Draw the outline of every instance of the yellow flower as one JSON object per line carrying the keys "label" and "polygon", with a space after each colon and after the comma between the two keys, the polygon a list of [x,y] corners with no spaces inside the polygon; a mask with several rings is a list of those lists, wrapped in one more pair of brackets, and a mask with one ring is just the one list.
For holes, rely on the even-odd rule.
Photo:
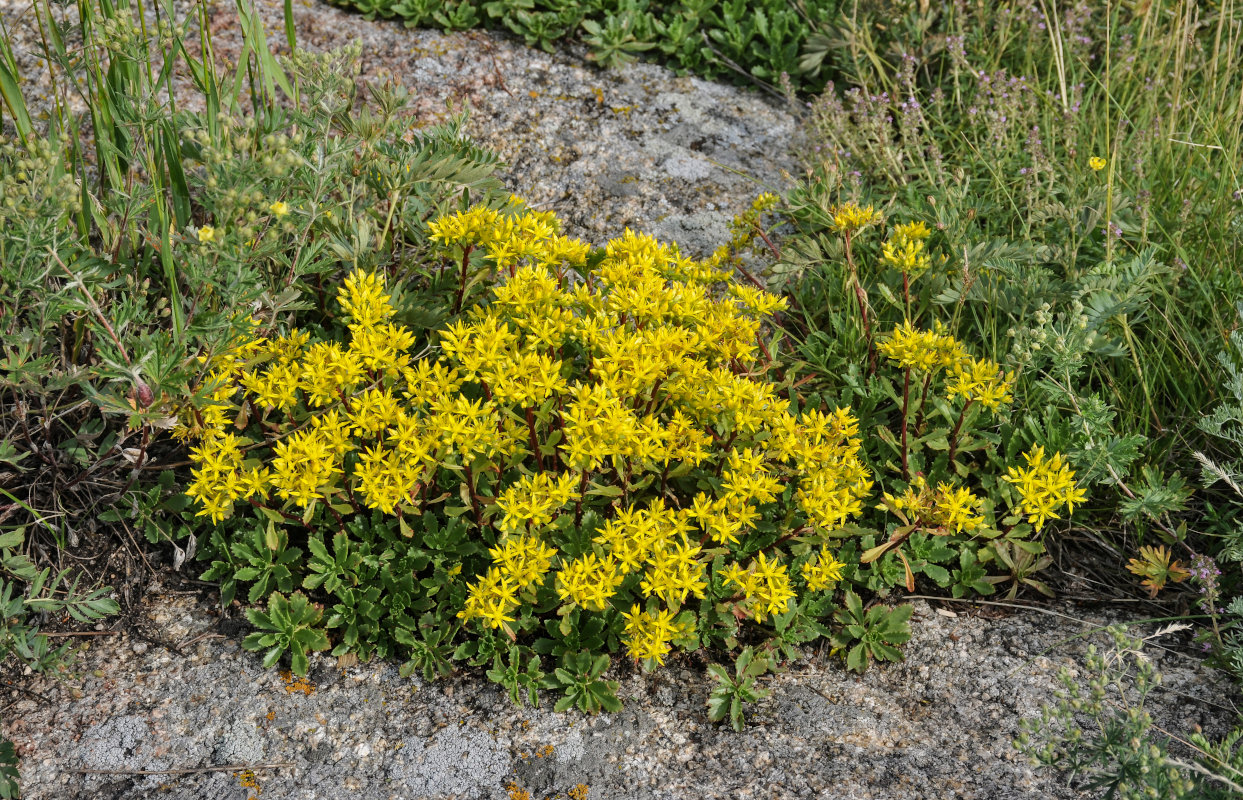
{"label": "yellow flower", "polygon": [[908,321],[895,328],[889,338],[878,345],[879,351],[901,367],[929,372],[953,366],[966,358],[966,349],[954,337],[945,333],[939,324],[931,331],[916,330]]}
{"label": "yellow flower", "polygon": [[893,233],[891,238],[909,241],[920,241],[925,240],[931,236],[931,231],[927,224],[922,221],[912,222],[894,225]]}
{"label": "yellow flower", "polygon": [[661,609],[654,613],[642,611],[638,605],[634,605],[630,612],[622,612],[622,617],[626,620],[623,641],[632,657],[663,665],[665,655],[672,649],[670,644],[673,639],[685,636],[690,633],[690,629],[673,621],[673,613],[667,609]]}
{"label": "yellow flower", "polygon": [[867,226],[881,221],[882,215],[870,205],[863,207],[853,202],[848,202],[834,207],[831,212],[834,229],[846,233],[853,233]]}
{"label": "yellow flower", "polygon": [[1043,445],[1023,455],[1029,466],[1025,469],[1011,467],[1002,479],[1016,487],[1021,495],[1020,511],[1028,516],[1028,521],[1038,532],[1047,520],[1061,518],[1057,512],[1064,504],[1070,514],[1076,503],[1082,503],[1086,497],[1086,490],[1078,488],[1074,480],[1074,471],[1067,465],[1063,454],[1056,453],[1046,461]]}
{"label": "yellow flower", "polygon": [[282,201],[277,201],[270,204],[269,209],[273,215],[279,218],[286,216],[290,211],[288,204]]}
{"label": "yellow flower", "polygon": [[593,552],[567,563],[557,574],[558,594],[563,601],[570,601],[588,610],[603,611],[625,576],[611,555],[601,559]]}
{"label": "yellow flower", "polygon": [[215,228],[209,225],[204,225],[199,228],[197,232],[197,237],[200,243],[205,243],[203,244],[214,242],[216,239],[217,232]]}
{"label": "yellow flower", "polygon": [[967,358],[960,361],[951,368],[951,376],[946,389],[948,397],[960,396],[971,402],[978,402],[986,408],[996,411],[1002,404],[1007,404],[1013,401],[1011,390],[1015,377],[1013,372],[1005,373],[998,363],[985,359]]}
{"label": "yellow flower", "polygon": [[821,591],[829,588],[838,581],[842,580],[842,570],[847,565],[837,561],[835,557],[827,548],[822,546],[815,565],[810,562],[803,564],[802,573],[808,588],[813,591]]}
{"label": "yellow flower", "polygon": [[1093,156],[1088,161],[1088,166],[1094,171],[1099,172],[1107,166],[1107,160],[1098,156]]}
{"label": "yellow flower", "polygon": [[491,567],[486,574],[469,587],[463,610],[456,615],[465,621],[476,618],[482,619],[490,628],[502,628],[515,619],[510,614],[518,605],[517,595],[519,591],[518,583],[501,568]]}
{"label": "yellow flower", "polygon": [[984,517],[978,513],[983,501],[965,487],[956,487],[946,483],[940,483],[934,500],[933,521],[948,534],[951,530],[956,533],[969,533],[984,526]]}

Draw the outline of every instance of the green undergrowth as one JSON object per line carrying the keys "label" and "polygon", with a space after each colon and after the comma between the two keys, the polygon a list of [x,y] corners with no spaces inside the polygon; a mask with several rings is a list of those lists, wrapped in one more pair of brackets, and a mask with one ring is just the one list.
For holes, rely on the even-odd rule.
{"label": "green undergrowth", "polygon": [[818,58],[806,54],[806,41],[818,27],[842,11],[841,0],[750,0],[680,0],[666,3],[653,0],[333,0],[336,4],[362,12],[368,17],[398,18],[410,27],[429,27],[451,30],[486,28],[507,31],[530,46],[550,51],[564,40],[577,40],[588,46],[589,58],[604,67],[616,67],[640,57],[661,60],[680,73],[751,85],[758,84],[772,90],[784,84],[798,91],[812,91],[824,86]]}
{"label": "green undergrowth", "polygon": [[[1239,67],[1240,22],[1227,6],[1158,2],[1134,8],[1086,3],[1045,9],[1009,3],[936,7],[906,20],[911,37],[889,47],[864,31],[849,32],[833,51],[843,74],[812,106],[806,185],[796,194],[804,245],[795,249],[795,259],[820,259],[829,228],[815,209],[844,196],[932,226],[946,275],[923,301],[953,314],[987,356],[1045,379],[1028,365],[1057,359],[1048,350],[1079,350],[1079,391],[1111,408],[1116,435],[1157,471],[1186,470],[1190,452],[1204,445],[1195,425],[1219,392],[1215,357],[1235,323],[1233,305],[1243,288],[1236,268],[1243,214],[1238,166],[1243,139],[1243,81]],[[1161,508],[1161,502],[1143,502],[1144,513]],[[1119,484],[1128,482],[1128,471],[1117,468]],[[1074,341],[1085,323],[1086,340]]]}

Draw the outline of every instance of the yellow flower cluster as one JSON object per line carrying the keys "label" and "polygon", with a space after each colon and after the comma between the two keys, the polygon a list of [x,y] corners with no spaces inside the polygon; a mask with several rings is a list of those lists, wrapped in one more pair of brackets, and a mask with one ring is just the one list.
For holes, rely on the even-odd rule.
{"label": "yellow flower cluster", "polygon": [[249,498],[262,490],[268,478],[268,472],[262,468],[246,467],[243,463],[243,455],[239,438],[232,434],[224,434],[207,440],[191,451],[191,457],[197,465],[193,475],[195,479],[185,493],[202,504],[199,516],[210,516],[214,523],[231,515],[235,501]]}
{"label": "yellow flower cluster", "polygon": [[503,514],[497,524],[498,529],[508,534],[526,528],[538,528],[552,521],[556,515],[566,504],[581,497],[576,488],[579,479],[572,473],[566,473],[556,478],[547,473],[537,473],[522,478],[503,491],[495,502]]}
{"label": "yellow flower cluster", "polygon": [[[215,522],[230,516],[237,499],[310,512],[314,504],[356,504],[388,514],[420,513],[446,475],[463,484],[460,495],[479,524],[496,532],[491,566],[471,584],[460,618],[507,630],[519,606],[550,579],[561,600],[596,612],[610,606],[627,577],[648,606],[634,615],[627,632],[631,651],[660,662],[675,633],[670,619],[689,598],[704,598],[711,561],[740,543],[789,485],[813,530],[836,529],[861,512],[873,480],[863,461],[857,421],[846,408],[793,414],[771,384],[753,377],[762,321],[786,306],[783,299],[758,289],[721,284],[723,255],[700,261],[630,230],[598,251],[560,235],[554,216],[510,206],[504,209],[472,208],[431,222],[432,239],[455,258],[474,259],[499,277],[489,304],[475,308],[437,334],[438,358],[413,359],[414,334],[395,322],[395,294],[382,275],[357,270],[346,278],[337,298],[349,333],[345,341],[313,341],[304,333],[245,341],[212,362],[209,403],[190,434],[198,436],[191,493]],[[782,612],[795,595],[780,554],[759,554],[746,570],[732,568],[757,621]],[[559,517],[596,497],[622,496],[608,508],[588,551],[571,558],[549,544]],[[666,501],[696,468],[719,477],[678,507]],[[233,422],[261,422],[266,440],[250,443],[224,431]],[[809,582],[826,586],[840,568],[826,549]]]}
{"label": "yellow flower cluster", "polygon": [[984,407],[995,411],[1002,405],[1013,401],[1011,390],[1014,380],[1014,372],[1005,373],[997,362],[967,357],[951,366],[950,377],[946,391],[950,397],[962,397],[970,402],[977,402]]}
{"label": "yellow flower cluster", "polygon": [[915,328],[907,321],[895,328],[890,336],[878,345],[878,350],[896,364],[904,368],[914,369],[929,373],[955,366],[967,357],[965,347],[952,336],[946,333],[939,323],[930,331]]}
{"label": "yellow flower cluster", "polygon": [[835,230],[847,233],[853,233],[872,224],[881,222],[883,216],[871,206],[861,206],[853,202],[848,202],[834,207],[830,212]]}
{"label": "yellow flower cluster", "polygon": [[769,615],[781,614],[787,610],[788,602],[796,596],[791,586],[786,566],[775,559],[770,562],[762,551],[756,556],[749,568],[745,570],[736,563],[727,568],[724,573],[726,585],[732,585],[740,589],[743,593],[756,621],[762,621]]}
{"label": "yellow flower cluster", "polygon": [[665,656],[671,649],[671,643],[674,639],[687,635],[690,631],[684,626],[674,621],[674,614],[667,609],[660,609],[654,613],[641,610],[636,604],[629,612],[622,612],[625,624],[623,641],[626,645],[631,656],[637,659],[650,661],[663,665]]}
{"label": "yellow flower cluster", "polygon": [[802,568],[802,575],[809,589],[813,591],[821,591],[831,588],[834,584],[842,579],[842,571],[846,565],[837,561],[833,554],[826,547],[822,547],[817,557],[817,563],[806,562]]}
{"label": "yellow flower cluster", "polygon": [[483,618],[493,627],[499,627],[514,620],[510,613],[519,606],[519,594],[531,586],[541,583],[550,568],[555,552],[536,536],[515,536],[508,539],[499,547],[489,549],[495,565],[473,587],[465,602],[465,608],[461,615],[465,618]]}
{"label": "yellow flower cluster", "polygon": [[929,486],[923,475],[916,475],[902,495],[883,494],[884,501],[878,508],[893,510],[904,516],[908,523],[937,534],[946,535],[953,533],[971,533],[985,526],[985,520],[981,513],[983,501],[968,488],[945,482],[939,483],[935,489]]}
{"label": "yellow flower cluster", "polygon": [[625,573],[621,571],[615,558],[611,555],[600,558],[592,551],[569,562],[557,573],[558,593],[563,601],[570,601],[589,610],[602,611],[625,577]]}
{"label": "yellow flower cluster", "polygon": [[[503,213],[487,207],[476,206],[464,211],[442,217],[429,224],[429,239],[444,246],[455,246],[483,249],[496,266],[511,269],[524,259],[545,267],[557,267],[563,264],[582,265],[590,251],[588,244],[558,235],[559,224],[552,212]],[[522,206],[519,198],[513,198],[509,211]]]}
{"label": "yellow flower cluster", "polygon": [[912,277],[917,277],[926,271],[931,265],[931,259],[926,250],[926,241],[931,232],[923,222],[912,222],[894,226],[888,238],[882,246],[882,262]]}
{"label": "yellow flower cluster", "polygon": [[1047,520],[1061,518],[1057,510],[1065,505],[1069,514],[1073,513],[1074,505],[1086,500],[1086,490],[1078,488],[1074,479],[1074,473],[1060,452],[1047,459],[1042,445],[1023,455],[1028,465],[1025,469],[1010,467],[1003,479],[1017,488],[1022,498],[1020,511],[1028,516],[1028,521],[1038,532]]}

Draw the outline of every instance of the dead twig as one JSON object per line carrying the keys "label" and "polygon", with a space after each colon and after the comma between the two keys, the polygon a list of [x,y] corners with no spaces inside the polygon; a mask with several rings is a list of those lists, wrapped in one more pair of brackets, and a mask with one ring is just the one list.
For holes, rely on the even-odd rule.
{"label": "dead twig", "polygon": [[67,771],[74,774],[127,775],[175,775],[233,771],[253,771],[285,768],[297,766],[289,761],[276,763],[249,765],[221,765],[204,767],[157,770],[99,769],[72,769]]}

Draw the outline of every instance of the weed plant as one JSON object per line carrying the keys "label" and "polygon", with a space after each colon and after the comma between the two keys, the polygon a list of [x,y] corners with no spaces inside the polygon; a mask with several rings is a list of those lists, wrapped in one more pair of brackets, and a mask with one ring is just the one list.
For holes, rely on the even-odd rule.
{"label": "weed plant", "polygon": [[1121,626],[1108,628],[1113,645],[1104,652],[1090,645],[1085,662],[1087,681],[1082,681],[1064,669],[1059,677],[1063,687],[1054,702],[1044,706],[1039,717],[1026,720],[1015,746],[1037,764],[1055,767],[1069,774],[1076,789],[1128,800],[1194,798],[1225,800],[1243,795],[1243,751],[1238,747],[1243,731],[1239,729],[1215,743],[1198,731],[1184,739],[1159,727],[1145,706],[1150,694],[1160,689],[1162,677],[1144,651],[1148,641],[1191,626],[1174,623],[1143,639],[1130,636]]}

